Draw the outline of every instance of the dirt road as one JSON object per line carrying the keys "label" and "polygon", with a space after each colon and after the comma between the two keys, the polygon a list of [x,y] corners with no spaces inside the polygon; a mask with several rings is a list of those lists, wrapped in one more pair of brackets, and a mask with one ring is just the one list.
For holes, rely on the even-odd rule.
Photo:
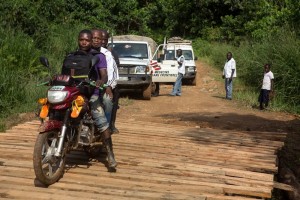
{"label": "dirt road", "polygon": [[212,68],[203,62],[197,61],[197,67],[198,71],[197,76],[197,86],[183,86],[183,95],[180,97],[173,97],[168,95],[171,91],[173,85],[162,85],[160,89],[160,97],[154,97],[149,101],[139,100],[129,93],[129,100],[125,98],[121,100],[121,105],[119,111],[120,118],[135,119],[171,124],[179,124],[193,127],[231,130],[252,131],[289,132],[299,130],[300,123],[296,116],[284,113],[265,111],[261,111],[250,107],[246,107],[239,103],[234,99],[231,101],[224,99],[225,94],[223,82],[217,76],[221,76],[220,72]]}

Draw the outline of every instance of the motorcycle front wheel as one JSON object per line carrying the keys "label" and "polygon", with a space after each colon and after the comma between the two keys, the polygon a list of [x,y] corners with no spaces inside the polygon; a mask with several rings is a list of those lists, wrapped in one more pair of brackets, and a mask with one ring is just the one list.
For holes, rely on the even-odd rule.
{"label": "motorcycle front wheel", "polygon": [[55,151],[58,146],[59,135],[60,131],[59,130],[47,131],[49,132],[40,133],[37,138],[36,141],[33,154],[33,165],[35,174],[37,179],[42,183],[47,186],[52,184],[56,182],[63,176],[64,172],[65,163],[66,159],[65,150],[62,151],[62,155],[59,157],[54,156]]}

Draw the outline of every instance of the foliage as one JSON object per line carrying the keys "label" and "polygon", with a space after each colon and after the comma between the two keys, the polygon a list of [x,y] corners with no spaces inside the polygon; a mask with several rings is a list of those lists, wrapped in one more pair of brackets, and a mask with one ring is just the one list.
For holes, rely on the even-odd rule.
{"label": "foliage", "polygon": [[192,40],[197,54],[209,58],[220,70],[225,62],[225,55],[226,51],[232,51],[238,63],[240,63],[239,78],[248,86],[254,90],[259,88],[259,82],[262,76],[261,67],[266,62],[271,62],[276,78],[277,99],[281,102],[287,102],[290,107],[296,108],[299,104],[299,66],[300,2],[296,0],[275,1],[271,0],[258,0],[254,2],[247,0],[195,0],[191,1],[173,0],[130,0],[126,1],[116,0],[99,1],[95,0],[55,0],[51,1],[43,0],[1,1],[0,14],[0,32],[2,36],[0,40],[0,76],[1,80],[0,89],[1,96],[0,103],[0,118],[8,115],[15,109],[14,105],[25,104],[23,109],[27,107],[31,108],[36,97],[41,94],[41,89],[37,90],[34,85],[39,80],[47,76],[47,72],[39,63],[39,56],[43,55],[49,58],[52,70],[59,73],[63,57],[69,52],[77,49],[77,35],[80,30],[86,28],[105,28],[115,35],[126,34],[137,34],[151,37],[158,42],[162,42],[164,37],[179,36]]}
{"label": "foliage", "polygon": [[0,34],[2,35],[2,39],[0,42],[0,81],[1,79],[0,90],[1,95],[0,104],[0,117],[4,117],[9,115],[13,109],[17,108],[21,103],[21,105],[33,99],[26,97],[30,97],[27,92],[33,89],[27,85],[34,80],[36,75],[43,75],[42,71],[38,63],[39,51],[35,48],[33,40],[22,32],[17,32],[13,34],[7,34],[9,30],[0,28]]}
{"label": "foliage", "polygon": [[[275,87],[276,97],[272,104],[276,107],[281,108],[281,110],[288,110],[293,112],[300,113],[300,85],[299,81],[300,73],[300,62],[299,58],[300,54],[300,42],[295,33],[287,29],[281,29],[270,37],[260,42],[250,43],[244,42],[238,47],[232,45],[217,43],[210,43],[200,40],[196,40],[194,43],[197,49],[201,49],[198,53],[203,57],[209,57],[213,65],[222,70],[226,57],[226,52],[231,51],[237,63],[237,69],[238,79],[245,85],[252,95],[250,95],[252,99],[256,99],[261,86],[261,82],[263,77],[263,65],[269,63],[272,65],[271,70],[274,74],[275,78]],[[241,92],[245,94],[247,92],[243,91]]]}

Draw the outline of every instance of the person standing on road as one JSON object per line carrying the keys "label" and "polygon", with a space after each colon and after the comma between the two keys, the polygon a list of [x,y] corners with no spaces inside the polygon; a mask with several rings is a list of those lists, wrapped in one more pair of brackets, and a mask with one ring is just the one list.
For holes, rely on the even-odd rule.
{"label": "person standing on road", "polygon": [[178,70],[178,75],[176,80],[173,86],[173,89],[171,94],[169,95],[174,96],[181,96],[182,94],[181,87],[182,89],[182,79],[185,73],[185,59],[182,53],[182,50],[180,49],[179,48],[176,52],[177,56],[176,58],[178,65],[179,63]]}
{"label": "person standing on road", "polygon": [[260,110],[262,110],[268,107],[269,101],[270,96],[273,96],[274,88],[274,76],[272,72],[270,71],[271,65],[269,64],[265,64],[264,67],[264,75],[262,83],[262,86],[258,100],[260,104]]}
{"label": "person standing on road", "polygon": [[115,59],[116,55],[114,57],[112,54],[107,48],[109,34],[107,30],[97,29],[93,29],[92,31],[93,37],[93,41],[92,45],[94,49],[104,54],[106,58],[107,64],[108,81],[107,82],[108,87],[106,88],[105,93],[103,97],[103,102],[104,106],[105,114],[109,123],[110,123],[110,128],[113,134],[114,133],[119,133],[118,129],[115,127],[116,115],[118,107],[119,93],[117,87],[117,81],[119,77],[118,69],[116,60],[119,58]]}
{"label": "person standing on road", "polygon": [[225,83],[226,99],[231,100],[232,100],[233,81],[233,77],[234,79],[236,76],[236,61],[233,59],[232,54],[233,53],[229,52],[227,54],[227,60],[224,66],[223,73],[223,79],[225,79]]}

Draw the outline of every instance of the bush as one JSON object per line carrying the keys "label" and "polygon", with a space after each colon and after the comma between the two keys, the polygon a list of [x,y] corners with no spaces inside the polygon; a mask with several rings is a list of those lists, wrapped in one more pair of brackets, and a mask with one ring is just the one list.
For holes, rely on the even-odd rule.
{"label": "bush", "polygon": [[[210,43],[203,41],[200,39],[195,40],[194,45],[197,56],[198,55],[209,58],[211,64],[221,70],[222,70],[226,59],[226,53],[230,50],[233,54],[233,56],[237,63],[237,72],[238,80],[246,87],[250,90],[250,94],[257,95],[261,87],[261,83],[263,76],[263,65],[268,62],[272,65],[271,70],[274,74],[275,78],[275,85],[276,97],[273,102],[273,106],[274,106],[281,110],[285,110],[293,112],[300,113],[300,82],[298,81],[300,78],[300,42],[296,35],[292,31],[286,30],[280,30],[278,33],[273,35],[269,38],[259,43],[253,43],[247,42],[241,43],[239,47],[236,47],[228,44],[220,43]],[[250,97],[252,98],[251,102],[257,97]]]}
{"label": "bush", "polygon": [[4,117],[9,115],[12,111],[17,108],[21,105],[32,100],[31,96],[27,96],[27,91],[31,91],[33,89],[28,87],[28,83],[35,81],[36,77],[43,73],[38,60],[40,53],[35,47],[34,43],[31,38],[24,34],[20,32],[16,32],[13,34],[7,34],[8,32],[12,33],[13,31],[5,29],[5,30],[0,28],[0,33],[3,37],[0,43],[1,47],[0,52],[0,78],[1,82],[0,87],[1,98],[0,103],[0,117]]}

